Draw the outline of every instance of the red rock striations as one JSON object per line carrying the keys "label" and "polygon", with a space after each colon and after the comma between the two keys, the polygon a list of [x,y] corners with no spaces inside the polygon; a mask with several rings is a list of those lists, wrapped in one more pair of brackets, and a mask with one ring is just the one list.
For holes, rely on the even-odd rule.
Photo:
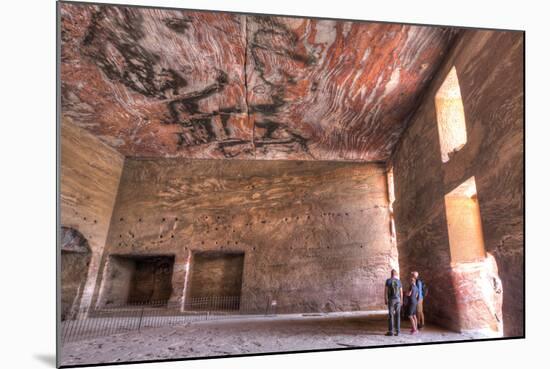
{"label": "red rock striations", "polygon": [[344,160],[379,161],[387,159],[418,101],[419,96],[431,78],[457,32],[451,28],[266,16],[250,16],[238,14],[74,4],[63,3],[61,7],[61,72],[63,117],[88,130],[127,157],[165,157],[259,159]]}

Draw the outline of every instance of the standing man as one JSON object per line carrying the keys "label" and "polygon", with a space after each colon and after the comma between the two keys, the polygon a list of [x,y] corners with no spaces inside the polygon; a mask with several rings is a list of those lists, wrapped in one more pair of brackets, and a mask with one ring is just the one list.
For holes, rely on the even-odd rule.
{"label": "standing man", "polygon": [[403,293],[401,281],[398,278],[398,274],[396,270],[392,268],[391,273],[391,278],[387,279],[385,283],[384,301],[388,307],[388,331],[385,336],[398,336],[400,330],[400,315],[401,303],[403,300]]}
{"label": "standing man", "polygon": [[423,281],[419,278],[419,273],[416,271],[411,272],[412,277],[416,279],[416,286],[418,289],[418,297],[417,310],[416,314],[418,323],[418,329],[422,329],[425,324],[423,309],[423,302],[425,295],[426,290],[424,289],[425,285]]}

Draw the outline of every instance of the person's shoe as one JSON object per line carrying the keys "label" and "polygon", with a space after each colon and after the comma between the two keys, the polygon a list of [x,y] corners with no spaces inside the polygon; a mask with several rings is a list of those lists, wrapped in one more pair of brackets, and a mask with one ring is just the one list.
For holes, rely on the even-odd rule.
{"label": "person's shoe", "polygon": [[394,335],[394,336],[398,336],[399,334],[399,332],[395,332]]}
{"label": "person's shoe", "polygon": [[393,335],[392,332],[388,332],[384,335],[388,336],[392,336]]}

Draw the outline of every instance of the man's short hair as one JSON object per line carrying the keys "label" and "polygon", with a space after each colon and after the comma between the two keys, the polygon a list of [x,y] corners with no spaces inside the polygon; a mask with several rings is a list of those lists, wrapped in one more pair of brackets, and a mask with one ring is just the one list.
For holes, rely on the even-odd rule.
{"label": "man's short hair", "polygon": [[397,275],[397,272],[394,268],[393,270],[392,268],[391,273],[392,276]]}

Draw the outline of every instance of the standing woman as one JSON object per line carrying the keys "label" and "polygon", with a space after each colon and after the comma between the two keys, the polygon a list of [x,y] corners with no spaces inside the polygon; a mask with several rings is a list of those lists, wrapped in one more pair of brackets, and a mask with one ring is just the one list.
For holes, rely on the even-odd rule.
{"label": "standing woman", "polygon": [[419,274],[416,270],[411,274],[416,280],[416,287],[417,285],[419,295],[417,307],[417,327],[419,330],[422,329],[425,324],[423,309],[423,300],[427,295],[427,291],[426,286],[423,280],[419,278]]}
{"label": "standing woman", "polygon": [[417,307],[419,295],[418,287],[416,285],[416,278],[413,276],[411,280],[409,292],[407,294],[409,302],[408,316],[412,326],[411,334],[415,334],[418,333],[418,324],[416,315],[417,313]]}

